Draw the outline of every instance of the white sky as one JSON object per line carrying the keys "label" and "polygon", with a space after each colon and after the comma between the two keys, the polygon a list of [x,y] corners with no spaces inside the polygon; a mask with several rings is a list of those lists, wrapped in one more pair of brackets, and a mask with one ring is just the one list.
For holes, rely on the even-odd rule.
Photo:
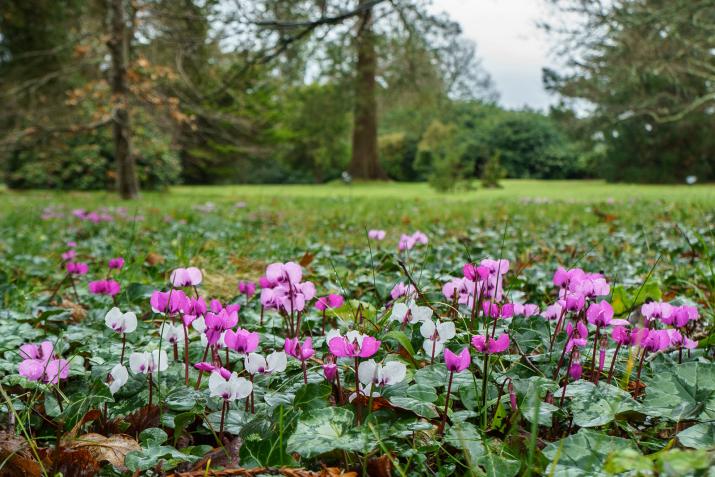
{"label": "white sky", "polygon": [[507,108],[519,108],[527,105],[533,108],[545,109],[555,100],[543,90],[541,79],[541,68],[554,63],[549,61],[549,45],[547,35],[536,27],[537,21],[544,20],[548,12],[541,0],[434,0],[433,5],[435,11],[444,11],[461,24],[464,35],[477,43],[477,54],[486,70],[491,76],[500,96],[500,103]]}

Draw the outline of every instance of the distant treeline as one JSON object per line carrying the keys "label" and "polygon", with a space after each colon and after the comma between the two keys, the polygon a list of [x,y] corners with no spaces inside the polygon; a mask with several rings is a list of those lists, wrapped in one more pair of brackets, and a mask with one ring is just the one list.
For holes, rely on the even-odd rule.
{"label": "distant treeline", "polygon": [[712,32],[715,12],[705,0],[682,2],[618,2],[606,7],[598,1],[567,0],[553,3],[577,13],[584,24],[548,28],[559,37],[569,66],[563,71],[544,70],[544,83],[562,102],[548,112],[503,110],[488,76],[475,56],[475,46],[461,36],[457,23],[443,15],[431,15],[424,0],[356,0],[352,1],[252,0],[234,2],[156,1],[8,0],[0,3],[0,156],[6,185],[18,188],[119,189],[124,197],[133,197],[139,188],[158,189],[174,183],[319,183],[341,178],[428,181],[442,191],[479,180],[493,186],[503,177],[548,179],[601,177],[614,181],[680,182],[692,175],[703,181],[715,179],[715,59]]}

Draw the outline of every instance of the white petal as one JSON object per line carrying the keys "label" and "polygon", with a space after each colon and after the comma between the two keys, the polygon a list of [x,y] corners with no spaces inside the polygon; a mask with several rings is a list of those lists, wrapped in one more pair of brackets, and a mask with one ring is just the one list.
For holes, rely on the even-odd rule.
{"label": "white petal", "polygon": [[455,326],[454,322],[446,322],[444,323],[440,323],[437,325],[437,329],[439,336],[439,340],[443,343],[453,338],[456,334]]}
{"label": "white petal", "polygon": [[226,389],[228,384],[223,378],[219,372],[212,372],[210,376],[208,385],[210,392],[210,397],[221,397]]}
{"label": "white petal", "polygon": [[269,372],[280,372],[285,371],[287,364],[287,357],[285,352],[281,351],[275,351],[269,355],[268,354],[267,360],[268,368]]}
{"label": "white petal", "polygon": [[206,329],[205,320],[203,316],[202,316],[194,320],[191,325],[194,329],[200,333],[203,333]]}
{"label": "white petal", "polygon": [[107,327],[114,329],[117,323],[121,320],[122,316],[122,312],[117,307],[113,307],[113,308],[109,310],[105,316],[105,323]]}
{"label": "white petal", "polygon": [[152,359],[154,366],[155,370],[161,372],[165,371],[168,367],[168,356],[165,350],[162,349],[161,351],[155,349],[152,353]]}
{"label": "white petal", "polygon": [[390,361],[383,366],[382,371],[382,380],[385,385],[393,385],[403,381],[406,375],[406,365],[398,361]]}
{"label": "white petal", "polygon": [[420,332],[423,337],[429,339],[431,339],[434,334],[436,328],[434,323],[430,320],[425,320],[420,327]]}
{"label": "white petal", "polygon": [[124,326],[124,333],[130,333],[136,330],[137,326],[137,318],[135,312],[128,312],[123,314]]}
{"label": "white petal", "polygon": [[408,306],[404,303],[397,303],[393,305],[392,312],[390,317],[390,321],[403,321],[405,316],[408,311]]}
{"label": "white petal", "polygon": [[412,315],[412,322],[420,322],[431,319],[433,313],[432,309],[426,306],[418,306],[413,304],[410,308]]}
{"label": "white petal", "polygon": [[237,377],[235,373],[233,373],[230,379],[229,385],[231,385],[232,395],[235,399],[241,399],[246,397],[250,395],[253,389],[253,386],[251,382],[242,377]]}
{"label": "white petal", "polygon": [[135,373],[145,373],[148,366],[148,362],[150,358],[146,352],[133,352],[130,356],[129,361],[130,365],[130,369]]}
{"label": "white petal", "polygon": [[378,377],[380,365],[376,364],[376,363],[373,359],[369,359],[371,360],[364,361],[359,364],[358,371],[358,377],[360,382],[364,384],[372,383],[375,378]]}
{"label": "white petal", "polygon": [[256,353],[249,353],[246,357],[244,361],[244,365],[246,370],[249,374],[255,374],[259,372],[259,368],[265,370],[268,366],[264,357]]}

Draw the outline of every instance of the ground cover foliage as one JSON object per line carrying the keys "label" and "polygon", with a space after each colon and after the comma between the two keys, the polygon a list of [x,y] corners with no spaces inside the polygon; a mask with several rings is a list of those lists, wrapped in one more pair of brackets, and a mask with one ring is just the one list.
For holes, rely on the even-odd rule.
{"label": "ground cover foliage", "polygon": [[213,475],[281,474],[292,475],[707,475],[714,462],[715,366],[712,361],[715,236],[712,201],[705,195],[697,199],[518,197],[475,200],[350,192],[336,195],[246,192],[242,189],[183,189],[168,195],[150,195],[128,208],[100,194],[3,194],[0,252],[2,431],[0,454],[3,475]]}

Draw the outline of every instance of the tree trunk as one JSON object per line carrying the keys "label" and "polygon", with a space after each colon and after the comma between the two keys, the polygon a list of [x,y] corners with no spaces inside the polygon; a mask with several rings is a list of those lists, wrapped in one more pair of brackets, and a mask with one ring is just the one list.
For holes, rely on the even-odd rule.
{"label": "tree trunk", "polygon": [[124,199],[132,199],[138,196],[139,188],[136,174],[134,157],[131,148],[131,127],[129,113],[129,93],[127,77],[127,70],[129,51],[129,33],[126,22],[124,0],[109,0],[111,12],[110,37],[108,44],[112,62],[111,79],[111,86],[113,106],[113,131],[114,153],[117,170],[117,185],[120,196]]}
{"label": "tree trunk", "polygon": [[[368,9],[360,15],[356,40],[357,52],[357,61],[355,89],[354,118],[351,162],[349,167],[349,171],[353,177],[360,179],[382,179],[387,178],[378,163],[377,130],[377,108],[375,92],[375,79],[377,64],[374,35],[372,27],[372,9]],[[367,0],[360,0],[361,5]]]}

